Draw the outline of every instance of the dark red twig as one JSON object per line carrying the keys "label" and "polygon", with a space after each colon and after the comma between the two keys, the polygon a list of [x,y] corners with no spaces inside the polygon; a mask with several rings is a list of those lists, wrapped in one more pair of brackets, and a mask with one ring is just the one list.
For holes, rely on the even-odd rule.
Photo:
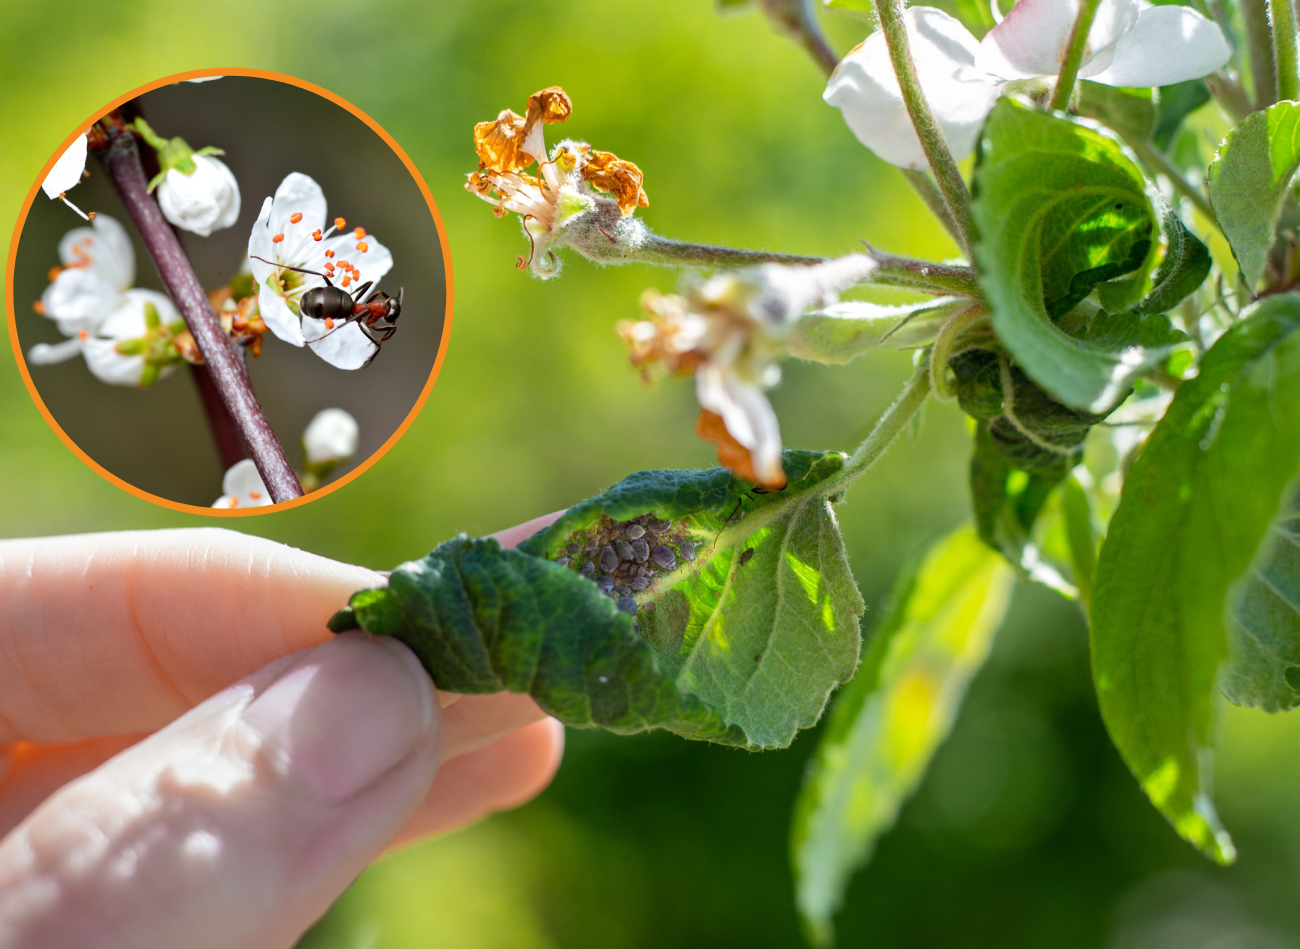
{"label": "dark red twig", "polygon": [[100,161],[141,236],[167,290],[178,307],[201,352],[213,384],[258,469],[274,503],[300,498],[303,490],[252,389],[242,356],[226,336],[188,259],[148,189],[133,133],[123,125],[107,122],[108,148],[98,153]]}
{"label": "dark red twig", "polygon": [[248,456],[237,426],[227,410],[217,387],[206,367],[202,365],[190,365],[191,374],[203,404],[211,433],[224,471]]}

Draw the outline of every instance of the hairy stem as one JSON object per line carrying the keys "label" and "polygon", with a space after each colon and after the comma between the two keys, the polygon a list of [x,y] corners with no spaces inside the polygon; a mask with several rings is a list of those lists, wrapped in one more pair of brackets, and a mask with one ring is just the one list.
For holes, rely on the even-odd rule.
{"label": "hairy stem", "polygon": [[165,288],[176,304],[196,342],[225,407],[234,420],[275,504],[302,496],[301,487],[251,387],[242,357],[226,336],[183,249],[149,192],[133,133],[125,127],[110,128],[111,144],[99,156],[108,178],[119,195],[157,269]]}
{"label": "hairy stem", "polygon": [[1276,77],[1271,34],[1266,0],[1240,0],[1239,6],[1246,36],[1254,95],[1253,104],[1254,109],[1261,110],[1274,103],[1276,91]]}
{"label": "hairy stem", "polygon": [[223,471],[228,469],[248,456],[237,426],[227,410],[217,387],[205,365],[194,365],[190,364],[191,375],[200,396]]}
{"label": "hairy stem", "polygon": [[1210,222],[1218,227],[1218,221],[1212,206],[1201,190],[1188,181],[1174,164],[1151,143],[1134,137],[1126,140],[1150,171],[1163,175],[1168,179],[1175,190],[1189,199],[1200,213]]}
{"label": "hairy stem", "polygon": [[969,193],[922,90],[910,52],[910,46],[904,21],[902,0],[878,0],[876,7],[894,71],[910,118],[924,151],[956,232],[958,243],[968,260],[973,260],[971,237],[972,229],[969,211]]}
{"label": "hairy stem", "polygon": [[829,74],[838,64],[838,58],[822,32],[814,11],[812,0],[762,0],[762,7],[769,19],[804,47],[823,70]]}
{"label": "hairy stem", "polygon": [[954,342],[961,332],[985,316],[987,312],[981,304],[972,304],[959,310],[946,320],[938,332],[931,351],[930,361],[930,386],[937,400],[944,402],[950,402],[957,396],[948,389],[946,379],[949,356]]}
{"label": "hairy stem", "polygon": [[1087,44],[1088,36],[1101,0],[1082,0],[1077,17],[1072,30],[1050,104],[1051,109],[1059,111],[1067,111]]}
{"label": "hairy stem", "polygon": [[980,299],[981,291],[973,270],[965,266],[940,264],[896,256],[872,250],[871,254],[877,262],[878,266],[869,279],[862,282],[875,285],[899,287],[937,295],[955,295]]}
{"label": "hairy stem", "polygon": [[741,267],[769,263],[796,265],[810,265],[822,263],[826,258],[818,257],[730,248],[679,241],[648,234],[643,243],[636,248],[634,260],[671,265],[681,265],[701,267]]}
{"label": "hairy stem", "polygon": [[1300,100],[1300,50],[1297,45],[1297,26],[1295,0],[1269,0],[1269,12],[1273,33],[1273,47],[1277,81],[1277,100]]}
{"label": "hairy stem", "polygon": [[1235,82],[1221,71],[1204,78],[1207,87],[1215,99],[1222,107],[1234,124],[1245,118],[1252,110],[1250,101],[1241,85]]}

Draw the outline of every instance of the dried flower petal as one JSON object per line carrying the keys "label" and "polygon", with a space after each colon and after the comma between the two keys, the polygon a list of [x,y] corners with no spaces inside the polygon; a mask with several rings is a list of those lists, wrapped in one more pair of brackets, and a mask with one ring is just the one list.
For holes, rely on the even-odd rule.
{"label": "dried flower petal", "polygon": [[645,177],[638,166],[631,162],[619,158],[611,152],[592,150],[587,158],[582,171],[583,178],[599,191],[610,193],[615,197],[624,216],[632,214],[638,206],[647,208],[649,203],[642,186]]}
{"label": "dried flower petal", "polygon": [[768,472],[769,476],[765,481],[756,470],[751,453],[730,434],[721,415],[707,410],[701,410],[696,426],[697,436],[718,446],[718,460],[737,476],[771,490],[778,490],[786,486],[785,472]]}

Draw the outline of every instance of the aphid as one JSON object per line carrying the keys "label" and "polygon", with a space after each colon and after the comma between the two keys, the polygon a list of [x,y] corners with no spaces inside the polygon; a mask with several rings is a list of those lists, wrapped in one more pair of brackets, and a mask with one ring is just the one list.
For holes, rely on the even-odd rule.
{"label": "aphid", "polygon": [[649,580],[643,576],[639,576],[630,581],[629,587],[634,591],[642,591],[648,588],[650,584]]}
{"label": "aphid", "polygon": [[602,576],[595,579],[595,583],[602,591],[608,594],[614,589],[614,582],[611,577]]}
{"label": "aphid", "polygon": [[592,561],[588,561],[583,564],[579,570],[580,575],[589,579],[593,577],[595,572],[595,565]]}
{"label": "aphid", "polygon": [[571,556],[575,556],[581,552],[582,548],[575,543],[571,543],[566,546],[567,553]]}
{"label": "aphid", "polygon": [[627,596],[623,596],[618,600],[617,607],[620,611],[624,612],[632,616],[636,615],[638,611],[638,606],[636,600]]}
{"label": "aphid", "polygon": [[396,298],[378,290],[362,300],[374,281],[368,281],[352,293],[333,285],[328,274],[273,262],[250,254],[254,258],[279,268],[315,275],[325,280],[326,286],[309,289],[299,301],[299,308],[303,315],[323,321],[328,332],[308,343],[318,342],[351,322],[355,322],[358,327],[376,347],[375,355],[396,330],[396,322],[401,312],[404,288],[400,288]]}
{"label": "aphid", "polygon": [[689,540],[682,540],[679,547],[681,556],[688,561],[694,561],[695,555],[694,543]]}
{"label": "aphid", "polygon": [[644,527],[638,523],[634,523],[626,529],[625,534],[628,539],[634,541],[643,537],[646,532]]}
{"label": "aphid", "polygon": [[651,552],[651,557],[656,564],[664,569],[670,570],[676,567],[676,561],[674,553],[669,547],[660,545],[654,548]]}
{"label": "aphid", "polygon": [[620,561],[631,561],[634,557],[633,545],[623,538],[614,539],[613,545]]}
{"label": "aphid", "polygon": [[755,548],[747,548],[740,556],[737,566],[740,567],[744,567],[753,557],[755,553]]}
{"label": "aphid", "polygon": [[556,558],[555,563],[560,566],[567,567],[570,561],[570,558],[566,556],[561,556],[563,557]]}
{"label": "aphid", "polygon": [[640,563],[645,563],[650,555],[650,549],[648,544],[645,539],[636,539],[630,546],[631,555],[634,560]]}
{"label": "aphid", "polygon": [[602,548],[599,556],[600,566],[607,572],[611,572],[618,568],[619,560],[618,554],[612,546],[607,545]]}

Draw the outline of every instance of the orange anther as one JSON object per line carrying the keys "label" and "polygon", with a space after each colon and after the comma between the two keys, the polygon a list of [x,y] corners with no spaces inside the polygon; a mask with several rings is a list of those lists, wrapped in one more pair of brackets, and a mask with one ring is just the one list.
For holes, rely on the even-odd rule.
{"label": "orange anther", "polygon": [[324,255],[328,258],[332,258],[335,256],[335,252],[332,250],[327,250]]}
{"label": "orange anther", "polygon": [[87,219],[91,221],[95,220],[97,212],[92,211],[87,214]]}
{"label": "orange anther", "polygon": [[302,219],[303,216],[301,212],[296,212],[291,215],[290,219],[290,223],[295,224],[299,223]]}
{"label": "orange anther", "polygon": [[54,282],[62,271],[64,268],[57,266],[52,266],[47,273],[47,278],[50,282]]}
{"label": "orange anther", "polygon": [[261,498],[261,492],[251,491],[249,496],[252,499],[256,500]]}
{"label": "orange anther", "polygon": [[313,239],[318,242],[323,239],[323,235],[321,229],[316,229],[313,233]]}
{"label": "orange anther", "polygon": [[346,224],[345,218],[340,217],[334,218],[334,224],[337,229],[341,230],[345,228]]}
{"label": "orange anther", "polygon": [[38,300],[33,303],[32,307],[35,312],[44,316],[46,309],[44,303],[40,300]]}
{"label": "orange anther", "polygon": [[365,229],[361,227],[357,227],[354,231],[354,235],[358,240],[363,238],[367,235]]}
{"label": "orange anther", "polygon": [[233,508],[238,507],[239,501],[238,497],[231,497],[230,507]]}
{"label": "orange anther", "polygon": [[325,322],[326,329],[333,330],[335,321],[331,318],[327,318]]}
{"label": "orange anther", "polygon": [[352,277],[344,277],[340,285],[345,288],[349,286],[352,281]]}
{"label": "orange anther", "polygon": [[89,332],[86,330],[82,330],[77,333],[79,339],[83,341],[87,340],[89,337]]}
{"label": "orange anther", "polygon": [[357,244],[357,250],[363,253],[368,252],[368,246],[366,242],[362,241]]}
{"label": "orange anther", "polygon": [[274,243],[278,243],[284,241],[284,234],[283,233],[275,235],[272,239]]}

